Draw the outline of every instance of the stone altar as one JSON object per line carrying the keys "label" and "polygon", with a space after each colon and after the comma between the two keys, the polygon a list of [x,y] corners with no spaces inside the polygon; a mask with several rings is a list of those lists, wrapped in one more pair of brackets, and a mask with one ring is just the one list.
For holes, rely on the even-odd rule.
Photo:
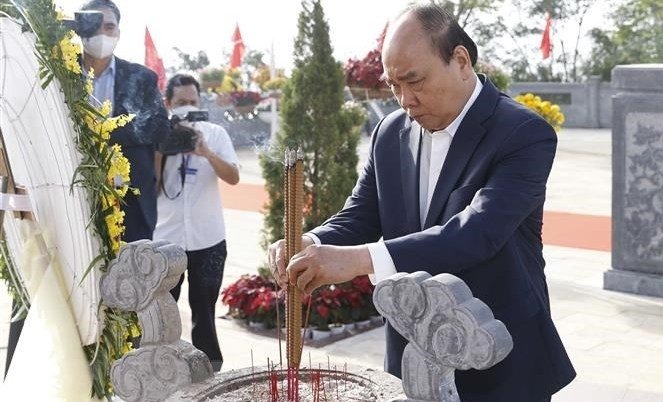
{"label": "stone altar", "polygon": [[612,84],[617,93],[613,98],[613,121],[612,125],[613,145],[612,224],[612,268],[604,273],[604,288],[645,295],[663,297],[663,190],[663,90],[663,64],[625,65],[615,67],[612,72]]}

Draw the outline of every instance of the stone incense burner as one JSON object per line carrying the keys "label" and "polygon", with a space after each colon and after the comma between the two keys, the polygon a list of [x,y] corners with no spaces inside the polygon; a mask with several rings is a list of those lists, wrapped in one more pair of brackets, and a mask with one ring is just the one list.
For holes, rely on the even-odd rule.
{"label": "stone incense burner", "polygon": [[[443,274],[433,277],[424,272],[409,274],[398,273],[377,285],[374,292],[374,301],[377,309],[410,342],[405,350],[402,366],[403,381],[385,372],[356,366],[347,366],[342,369],[302,367],[294,377],[278,367],[252,367],[220,373],[214,377],[211,364],[205,354],[181,339],[181,323],[177,306],[169,292],[186,268],[186,253],[179,247],[163,241],[141,240],[124,246],[101,279],[101,293],[106,306],[137,312],[143,332],[140,348],[129,353],[114,363],[111,369],[111,378],[118,396],[126,401],[207,401],[211,402],[352,401],[437,401],[460,402],[454,382],[455,369],[483,369],[491,367],[506,357],[512,348],[512,340],[503,323],[495,319],[490,309],[472,295],[465,283],[453,275]],[[288,378],[297,378],[297,383],[289,383]]]}

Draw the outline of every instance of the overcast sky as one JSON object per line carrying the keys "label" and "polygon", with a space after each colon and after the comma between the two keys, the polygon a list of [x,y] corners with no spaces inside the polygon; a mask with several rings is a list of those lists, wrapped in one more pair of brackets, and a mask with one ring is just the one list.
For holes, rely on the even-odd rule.
{"label": "overcast sky", "polygon": [[[144,62],[144,30],[147,25],[159,52],[167,67],[178,63],[173,47],[178,47],[184,52],[196,54],[200,50],[204,50],[210,58],[212,66],[220,66],[224,52],[230,53],[232,47],[231,38],[235,24],[239,24],[246,48],[266,52],[265,62],[269,61],[268,54],[273,43],[276,67],[291,69],[293,41],[297,31],[297,19],[301,6],[300,0],[159,0],[115,0],[123,16],[120,22],[121,38],[115,53],[120,57],[139,63]],[[362,57],[375,46],[376,40],[388,20],[405,7],[411,0],[322,0],[325,15],[330,26],[330,36],[336,58],[344,63],[350,57]],[[587,18],[587,29],[602,23],[602,10],[609,0],[597,0]],[[69,16],[85,2],[78,0],[54,0]],[[545,21],[542,15],[541,24],[542,29]]]}

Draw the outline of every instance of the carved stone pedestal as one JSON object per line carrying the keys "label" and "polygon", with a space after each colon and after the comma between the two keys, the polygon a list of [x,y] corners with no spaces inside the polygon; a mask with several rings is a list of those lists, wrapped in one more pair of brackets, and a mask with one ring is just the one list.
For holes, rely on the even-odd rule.
{"label": "carved stone pedestal", "polygon": [[391,324],[394,328],[410,342],[405,349],[402,362],[403,388],[408,401],[417,402],[439,401],[460,402],[455,383],[455,370],[480,369],[490,368],[504,359],[513,348],[512,338],[503,323],[495,319],[489,307],[473,296],[470,290],[462,280],[450,274],[441,274],[434,277],[424,271],[410,274],[398,273],[379,283],[374,290],[373,298],[376,308]]}
{"label": "carved stone pedestal", "polygon": [[663,64],[616,66],[612,73],[612,84],[617,93],[613,99],[613,148],[612,225],[612,268],[604,273],[604,288],[645,295],[663,297],[663,100]]}
{"label": "carved stone pedestal", "polygon": [[118,256],[110,265],[107,273],[102,276],[100,284],[102,299],[107,306],[126,311],[137,311],[142,331],[141,347],[129,353],[114,363],[111,369],[111,379],[117,395],[127,402],[139,401],[144,402],[161,401],[176,391],[193,383],[203,381],[213,375],[211,363],[205,354],[187,342],[180,340],[181,332],[181,322],[177,304],[169,292],[177,283],[181,275],[186,270],[186,255],[183,249],[170,243],[143,240],[124,245],[121,249]]}

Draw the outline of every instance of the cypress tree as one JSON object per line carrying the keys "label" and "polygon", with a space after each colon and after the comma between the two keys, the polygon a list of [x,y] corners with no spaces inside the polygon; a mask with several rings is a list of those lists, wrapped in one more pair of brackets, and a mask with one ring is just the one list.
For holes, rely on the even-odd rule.
{"label": "cypress tree", "polygon": [[283,237],[283,167],[281,163],[285,147],[300,147],[305,154],[304,167],[305,192],[304,209],[304,230],[310,230],[341,209],[346,198],[350,193],[357,179],[357,166],[358,160],[356,149],[359,141],[360,129],[366,118],[363,108],[344,103],[344,74],[341,64],[333,58],[328,26],[319,0],[304,0],[298,20],[298,33],[294,48],[294,67],[291,77],[283,90],[280,113],[281,127],[276,139],[276,143],[269,152],[261,156],[260,161],[270,199],[263,229],[265,245]]}

